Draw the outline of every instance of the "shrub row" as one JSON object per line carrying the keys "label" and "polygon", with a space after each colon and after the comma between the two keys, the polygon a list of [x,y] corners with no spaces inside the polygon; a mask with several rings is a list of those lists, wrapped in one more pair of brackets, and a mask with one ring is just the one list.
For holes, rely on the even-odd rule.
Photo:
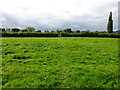
{"label": "shrub row", "polygon": [[84,33],[62,33],[62,35],[60,36],[65,37],[107,37],[116,38],[120,38],[120,34],[116,33],[118,34],[110,33],[111,34],[105,33],[86,33],[88,34]]}
{"label": "shrub row", "polygon": [[60,37],[58,36],[63,37],[107,37],[116,38],[120,38],[120,33],[108,33],[110,34],[106,33],[98,33],[94,32],[84,33],[85,32],[77,33],[60,33],[62,34],[56,33],[45,33],[39,32],[35,33],[29,32],[24,32],[20,33],[14,32],[8,32],[10,33],[6,32],[1,32],[0,34],[2,34],[2,37]]}
{"label": "shrub row", "polygon": [[31,32],[27,33],[29,32],[25,33],[27,32],[21,33],[17,33],[13,32],[15,33],[2,33],[2,37],[58,37],[58,34],[56,33],[32,33]]}

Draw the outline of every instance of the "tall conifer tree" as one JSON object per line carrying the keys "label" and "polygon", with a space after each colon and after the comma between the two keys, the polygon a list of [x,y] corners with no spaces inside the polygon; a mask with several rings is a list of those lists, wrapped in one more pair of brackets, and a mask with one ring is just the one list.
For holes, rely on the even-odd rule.
{"label": "tall conifer tree", "polygon": [[109,19],[108,20],[107,29],[108,33],[113,33],[113,23],[112,16],[112,12],[110,12]]}

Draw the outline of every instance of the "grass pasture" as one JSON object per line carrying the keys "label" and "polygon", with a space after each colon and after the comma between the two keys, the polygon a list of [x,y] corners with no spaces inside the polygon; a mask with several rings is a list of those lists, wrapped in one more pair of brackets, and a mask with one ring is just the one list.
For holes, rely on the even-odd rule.
{"label": "grass pasture", "polygon": [[73,37],[69,37],[65,38],[66,37],[62,38],[2,38],[2,74],[3,74],[2,78],[2,82],[3,88],[118,88],[118,39],[116,38],[87,38],[79,37],[81,38]]}

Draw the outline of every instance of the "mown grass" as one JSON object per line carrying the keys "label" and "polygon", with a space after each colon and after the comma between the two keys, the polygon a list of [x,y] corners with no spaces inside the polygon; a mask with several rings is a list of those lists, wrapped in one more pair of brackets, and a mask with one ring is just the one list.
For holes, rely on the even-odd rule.
{"label": "mown grass", "polygon": [[66,37],[68,38],[3,38],[2,41],[2,51],[3,49],[2,56],[3,60],[2,61],[2,75],[3,73],[2,82],[3,88],[35,88],[118,88],[118,39],[112,38],[74,38],[70,38]]}

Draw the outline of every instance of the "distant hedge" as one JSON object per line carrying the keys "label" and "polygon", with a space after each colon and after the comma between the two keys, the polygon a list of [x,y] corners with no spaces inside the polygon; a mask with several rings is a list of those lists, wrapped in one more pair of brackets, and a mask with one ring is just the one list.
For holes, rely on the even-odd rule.
{"label": "distant hedge", "polygon": [[[91,32],[87,32],[73,33],[67,33],[63,32],[65,33],[61,33],[53,32],[55,33],[49,32],[44,33],[46,32],[42,33],[44,32],[1,32],[0,34],[2,34],[2,37],[60,37],[58,36],[65,37],[107,37],[116,38],[120,38],[120,33],[101,33]],[[62,35],[59,35],[60,34]]]}
{"label": "distant hedge", "polygon": [[19,33],[16,32],[8,33],[3,32],[5,33],[2,33],[2,37],[58,37],[58,34],[56,33],[42,33],[36,32],[38,33],[34,32],[36,33],[29,32],[25,32]]}
{"label": "distant hedge", "polygon": [[88,34],[84,33],[62,33],[62,35],[60,36],[65,37],[107,37],[116,38],[120,38],[120,34],[116,33],[117,34],[112,33],[108,34],[109,33],[86,33]]}

